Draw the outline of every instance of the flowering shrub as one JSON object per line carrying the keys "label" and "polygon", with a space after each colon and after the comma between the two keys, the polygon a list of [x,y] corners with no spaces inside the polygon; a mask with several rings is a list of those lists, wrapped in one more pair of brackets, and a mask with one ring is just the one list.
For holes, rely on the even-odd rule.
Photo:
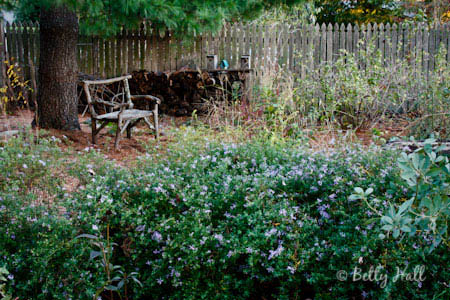
{"label": "flowering shrub", "polygon": [[[409,192],[400,177],[393,155],[375,149],[363,150],[347,149],[325,153],[315,153],[295,147],[248,143],[243,145],[223,144],[210,144],[203,151],[198,148],[170,149],[155,163],[154,158],[142,159],[138,168],[130,171],[109,166],[92,166],[91,171],[84,173],[85,183],[78,193],[66,196],[63,215],[44,211],[35,220],[26,209],[12,216],[0,211],[0,219],[15,220],[3,224],[0,230],[0,256],[14,279],[7,284],[14,297],[39,299],[92,299],[96,292],[110,282],[101,259],[90,259],[94,250],[88,240],[74,238],[81,235],[94,235],[96,242],[110,245],[108,263],[120,269],[123,274],[133,274],[140,284],[131,280],[126,283],[127,299],[365,299],[404,299],[429,299],[448,296],[449,261],[448,250],[441,244],[430,254],[422,251],[429,241],[414,237],[401,240],[379,240],[379,228],[369,221],[375,216],[361,202],[348,200],[355,184],[372,188],[380,200],[410,198]],[[425,281],[386,282],[339,280],[335,276],[340,269],[351,273],[356,267],[368,270],[370,266],[381,266],[386,273],[395,274],[397,266],[402,269],[421,264],[426,266]],[[125,295],[125,284],[99,296],[105,299]]]}

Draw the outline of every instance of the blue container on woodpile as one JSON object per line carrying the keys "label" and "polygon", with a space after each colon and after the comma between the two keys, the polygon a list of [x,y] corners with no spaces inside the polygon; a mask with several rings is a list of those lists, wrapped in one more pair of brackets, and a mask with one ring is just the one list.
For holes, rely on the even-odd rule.
{"label": "blue container on woodpile", "polygon": [[219,67],[220,65],[220,69],[225,69],[225,70],[229,68],[229,64],[227,60],[221,60]]}

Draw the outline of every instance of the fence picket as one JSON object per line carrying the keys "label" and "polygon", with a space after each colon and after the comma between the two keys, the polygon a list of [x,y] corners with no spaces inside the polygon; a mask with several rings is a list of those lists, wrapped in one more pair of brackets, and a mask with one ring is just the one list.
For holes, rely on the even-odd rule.
{"label": "fence picket", "polygon": [[394,23],[391,29],[391,43],[392,41],[391,49],[392,61],[395,63],[398,57],[398,28],[397,24]]}
{"label": "fence picket", "polygon": [[[94,36],[80,36],[77,54],[79,71],[104,77],[111,77],[132,72],[139,69],[145,69],[153,71],[168,71],[178,69],[185,66],[198,67],[202,69],[206,67],[206,54],[218,54],[219,61],[226,58],[232,68],[238,68],[240,64],[240,55],[250,54],[256,77],[275,70],[280,66],[304,77],[306,70],[325,62],[334,61],[342,55],[340,51],[345,50],[349,53],[358,53],[358,49],[368,51],[368,43],[372,41],[381,54],[385,64],[393,63],[399,58],[408,57],[416,69],[428,72],[435,68],[435,58],[442,44],[447,50],[447,61],[450,61],[450,25],[446,24],[431,28],[418,24],[412,26],[405,24],[369,24],[360,26],[348,24],[307,24],[299,26],[286,24],[266,25],[255,23],[244,24],[240,23],[227,24],[216,34],[205,33],[196,35],[193,41],[187,43],[168,33],[158,32],[152,29],[148,23],[143,24],[136,30],[124,30],[116,36],[107,39]],[[39,24],[31,22],[4,24],[2,34],[5,41],[4,59],[14,57],[28,80],[31,74],[36,78],[39,55]],[[307,69],[301,67],[306,59],[312,63]],[[360,39],[365,42],[359,47]]]}
{"label": "fence picket", "polygon": [[326,61],[326,41],[327,43],[326,36],[327,32],[326,31],[326,26],[324,22],[321,26],[320,31],[320,51],[319,58],[320,56],[320,61]]}
{"label": "fence picket", "polygon": [[29,51],[30,47],[30,33],[29,35],[30,27],[29,22],[24,22],[23,26],[23,30],[22,35],[23,33],[23,66],[24,70],[23,75],[24,73],[25,78],[30,78],[31,74],[30,65],[30,55]]}
{"label": "fence picket", "polygon": [[5,83],[6,73],[4,61],[6,60],[5,55],[6,50],[5,47],[5,35],[4,26],[2,22],[0,22],[0,86],[3,87]]}
{"label": "fence picket", "polygon": [[384,24],[382,23],[378,26],[379,44],[379,49],[382,57],[385,57],[385,43],[386,45],[385,36],[385,31]]}
{"label": "fence picket", "polygon": [[330,62],[332,61],[333,51],[333,45],[332,32],[333,28],[331,24],[328,24],[327,28],[326,37],[326,61]]}
{"label": "fence picket", "polygon": [[12,44],[11,42],[13,51],[12,52],[16,62],[20,62],[19,51],[18,47],[18,43],[19,37],[16,29],[19,23],[18,24],[14,23],[13,23],[11,27],[11,31],[13,39]]}
{"label": "fence picket", "polygon": [[359,48],[359,47],[358,43],[360,39],[359,36],[360,32],[360,28],[358,24],[355,24],[354,29],[353,27],[352,42],[352,48],[354,53],[358,53],[357,52]]}

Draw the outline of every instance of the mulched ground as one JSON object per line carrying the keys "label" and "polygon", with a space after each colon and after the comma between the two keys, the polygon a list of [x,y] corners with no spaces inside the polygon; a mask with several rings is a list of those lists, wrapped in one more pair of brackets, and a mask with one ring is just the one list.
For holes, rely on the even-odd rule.
{"label": "mulched ground", "polygon": [[[114,150],[115,131],[111,128],[104,128],[97,137],[97,142],[95,145],[91,143],[91,129],[89,124],[90,118],[79,115],[81,130],[75,131],[47,130],[46,136],[50,137],[53,136],[59,138],[62,142],[60,146],[64,149],[70,148],[76,151],[83,151],[89,148],[98,149],[110,158],[119,161],[130,161],[135,159],[135,157],[147,152],[144,145],[154,140],[154,135],[143,123],[133,128],[133,134],[131,139],[127,139],[125,133],[122,137],[120,144],[120,149]],[[34,114],[35,113],[28,110],[19,110],[14,115],[0,116],[0,132],[4,132],[10,130],[23,130],[23,128],[31,126]],[[162,132],[159,142],[162,148],[169,140],[167,136],[163,132],[170,126],[178,126],[186,121],[186,118],[174,118],[165,116],[159,119]]]}
{"label": "mulched ground", "polygon": [[[91,143],[91,129],[89,124],[90,116],[79,116],[81,131],[73,131],[48,130],[46,136],[54,136],[62,140],[61,148],[66,149],[70,148],[76,151],[83,151],[90,147],[97,149],[111,159],[124,163],[134,161],[136,157],[146,153],[149,149],[144,145],[149,145],[148,141],[154,141],[154,134],[143,123],[134,128],[132,138],[128,140],[124,134],[120,144],[120,149],[114,151],[114,140],[115,138],[114,129],[107,127],[99,134],[95,145]],[[326,130],[322,129],[312,131],[308,145],[312,148],[334,147],[339,141],[356,142],[368,145],[373,142],[373,135],[372,130],[359,130],[355,132],[357,133],[332,130]],[[9,130],[20,130],[25,127],[30,126],[35,112],[28,110],[19,110],[14,115],[0,116],[0,133]],[[162,132],[159,143],[159,152],[172,140],[164,134],[172,127],[177,127],[187,122],[190,117],[180,117],[160,116],[160,124]],[[408,125],[406,121],[393,120],[389,123],[378,124],[377,128],[381,133],[381,137],[387,140],[391,137],[404,135],[404,129]]]}

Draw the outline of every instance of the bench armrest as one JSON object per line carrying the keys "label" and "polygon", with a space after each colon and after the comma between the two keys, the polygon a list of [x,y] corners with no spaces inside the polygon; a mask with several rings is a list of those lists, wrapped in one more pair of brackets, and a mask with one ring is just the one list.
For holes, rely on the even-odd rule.
{"label": "bench armrest", "polygon": [[92,85],[109,84],[120,81],[125,80],[131,79],[132,77],[131,75],[128,75],[124,76],[101,80],[87,80],[81,81],[85,84],[90,85]]}
{"label": "bench armrest", "polygon": [[112,107],[115,109],[124,107],[128,107],[131,105],[128,103],[117,103],[101,100],[103,99],[98,99],[94,100],[94,103],[97,103],[105,105]]}
{"label": "bench armrest", "polygon": [[131,95],[131,100],[148,100],[156,102],[156,104],[161,104],[161,100],[157,97],[149,95]]}

